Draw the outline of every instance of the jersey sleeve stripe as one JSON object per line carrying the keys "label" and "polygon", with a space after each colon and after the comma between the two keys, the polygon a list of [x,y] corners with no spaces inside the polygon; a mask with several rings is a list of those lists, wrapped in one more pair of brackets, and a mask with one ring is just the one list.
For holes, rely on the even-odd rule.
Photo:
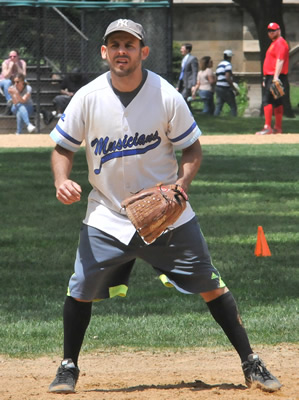
{"label": "jersey sleeve stripe", "polygon": [[62,139],[62,137],[58,134],[56,130],[53,130],[50,134],[51,139],[58,145],[68,150],[73,152],[77,152],[78,151],[80,147],[78,146],[73,146]]}
{"label": "jersey sleeve stripe", "polygon": [[188,138],[188,141],[187,141],[183,143],[178,145],[174,145],[176,151],[177,150],[181,150],[186,148],[190,146],[200,137],[202,133],[200,129],[197,126],[196,129],[194,133],[195,134]]}
{"label": "jersey sleeve stripe", "polygon": [[174,143],[179,141],[183,139],[187,136],[195,129],[196,125],[197,125],[195,121],[194,122],[188,130],[178,137],[174,139],[170,139],[170,141]]}
{"label": "jersey sleeve stripe", "polygon": [[64,137],[71,142],[77,145],[81,145],[82,141],[79,141],[73,138],[64,131],[63,130],[57,123],[56,127],[57,131]]}

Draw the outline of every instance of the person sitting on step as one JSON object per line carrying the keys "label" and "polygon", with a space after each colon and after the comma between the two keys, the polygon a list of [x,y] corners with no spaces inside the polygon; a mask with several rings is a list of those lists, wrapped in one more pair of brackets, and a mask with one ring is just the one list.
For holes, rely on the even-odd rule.
{"label": "person sitting on step", "polygon": [[27,132],[32,133],[36,128],[34,125],[30,123],[30,117],[34,111],[33,103],[31,97],[32,90],[31,86],[27,83],[23,74],[17,74],[14,79],[14,85],[9,87],[8,90],[12,98],[12,102],[13,104],[11,109],[12,113],[16,115],[17,121],[17,129],[16,134],[21,134],[24,123],[27,127]]}

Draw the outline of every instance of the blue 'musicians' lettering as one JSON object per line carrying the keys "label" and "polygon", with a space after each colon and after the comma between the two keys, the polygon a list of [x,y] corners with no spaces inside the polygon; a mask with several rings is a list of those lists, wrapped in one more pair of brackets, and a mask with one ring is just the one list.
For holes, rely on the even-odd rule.
{"label": "blue 'musicians' lettering", "polygon": [[97,155],[98,155],[102,153],[103,151],[103,154],[106,154],[108,150],[107,151],[107,147],[109,140],[109,139],[107,136],[105,139],[101,138],[99,139],[95,139],[91,142],[91,146],[94,147],[95,145],[94,154]]}
{"label": "blue 'musicians' lettering", "polygon": [[134,143],[133,144],[134,138],[132,137],[130,137],[127,142],[127,147],[132,147]]}
{"label": "blue 'musicians' lettering", "polygon": [[[99,168],[94,170],[95,174],[99,174],[104,163],[112,159],[117,158],[130,156],[138,154],[143,154],[157,147],[160,144],[161,140],[157,130],[155,132],[148,135],[141,135],[137,132],[132,136],[125,135],[123,139],[111,141],[108,136],[104,138],[97,138],[91,141],[91,145],[94,149],[94,156],[102,156],[100,162]],[[153,142],[155,142],[145,147],[138,147]],[[131,150],[126,150],[128,148]]]}

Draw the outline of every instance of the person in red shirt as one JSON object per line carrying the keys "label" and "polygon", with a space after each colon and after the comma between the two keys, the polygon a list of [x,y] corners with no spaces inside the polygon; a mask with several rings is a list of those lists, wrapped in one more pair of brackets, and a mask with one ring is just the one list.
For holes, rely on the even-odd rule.
{"label": "person in red shirt", "polygon": [[[263,94],[262,103],[264,111],[265,123],[263,130],[255,133],[259,135],[278,133],[282,133],[282,129],[283,107],[282,98],[274,99],[270,91],[270,87],[273,80],[280,79],[285,87],[287,83],[287,79],[289,60],[289,46],[281,34],[280,26],[277,23],[273,22],[268,25],[268,35],[272,42],[267,50],[263,66]],[[271,126],[273,112],[274,110],[275,124],[273,130]]]}

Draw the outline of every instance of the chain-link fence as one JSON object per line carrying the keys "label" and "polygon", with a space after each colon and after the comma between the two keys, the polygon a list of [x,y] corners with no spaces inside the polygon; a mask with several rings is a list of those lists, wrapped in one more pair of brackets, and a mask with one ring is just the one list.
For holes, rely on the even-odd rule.
{"label": "chain-link fence", "polygon": [[151,7],[142,7],[143,3],[138,3],[134,6],[126,8],[120,3],[112,3],[115,7],[83,9],[75,8],[38,7],[0,7],[0,58],[1,62],[7,57],[10,49],[19,49],[20,57],[25,59],[29,65],[36,65],[41,58],[42,64],[49,64],[54,72],[66,73],[74,67],[79,67],[84,71],[91,74],[98,73],[106,68],[100,56],[101,39],[107,26],[110,22],[119,18],[133,19],[143,25],[147,34],[149,45],[151,49],[150,56],[146,62],[146,67],[164,76],[169,77],[171,62],[171,50],[170,9],[167,2],[157,2]]}
{"label": "chain-link fence", "polygon": [[[150,47],[150,57],[144,62],[144,66],[171,81],[172,67],[171,7],[167,0],[148,3],[127,3],[115,2],[110,4],[98,2],[97,7],[87,8],[43,6],[39,7],[11,7],[0,5],[0,63],[6,60],[11,50],[18,50],[20,58],[27,62],[27,77],[34,91],[33,96],[38,113],[40,108],[49,106],[49,99],[45,100],[44,92],[49,91],[49,83],[59,82],[60,79],[76,67],[90,79],[107,70],[107,65],[101,58],[100,49],[104,33],[109,23],[119,18],[131,19],[143,25],[147,35],[147,43]],[[51,88],[53,93],[53,84]]]}

